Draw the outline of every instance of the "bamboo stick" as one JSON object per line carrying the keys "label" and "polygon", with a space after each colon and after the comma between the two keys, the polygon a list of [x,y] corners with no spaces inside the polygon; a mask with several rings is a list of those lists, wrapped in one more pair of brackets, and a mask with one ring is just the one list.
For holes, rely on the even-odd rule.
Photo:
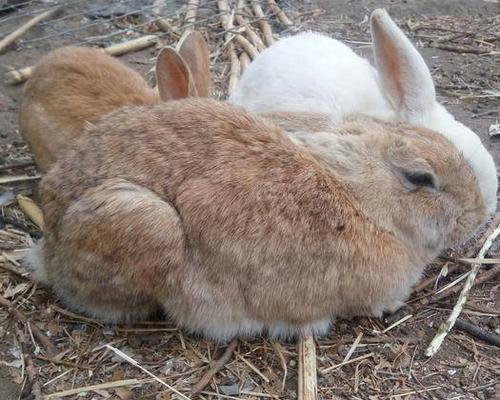
{"label": "bamboo stick", "polygon": [[248,67],[251,61],[248,55],[244,52],[240,55],[239,61],[240,67],[240,75],[243,75],[244,72]]}
{"label": "bamboo stick", "polygon": [[276,0],[268,0],[269,5],[271,9],[276,15],[279,21],[283,24],[287,26],[291,26],[294,24],[293,23],[288,17],[285,13],[278,5],[275,1]]}
{"label": "bamboo stick", "polygon": [[[114,56],[119,56],[131,52],[138,51],[151,46],[158,42],[158,37],[155,35],[148,35],[141,37],[106,47],[102,50],[108,54]],[[33,67],[29,66],[20,69],[7,72],[5,76],[6,83],[13,85],[22,83],[23,82],[30,78],[33,72]]]}
{"label": "bamboo stick", "polygon": [[260,4],[253,2],[252,5],[253,12],[256,17],[259,18],[259,24],[261,29],[264,36],[264,41],[267,47],[274,43],[274,40],[271,26],[267,20],[263,11]]}
{"label": "bamboo stick", "polygon": [[158,37],[155,35],[147,35],[132,40],[120,43],[104,48],[104,51],[108,54],[114,56],[119,56],[130,52],[142,50],[155,44],[158,42]]}
{"label": "bamboo stick", "polygon": [[61,7],[57,7],[52,9],[51,9],[40,14],[31,19],[26,23],[17,29],[0,41],[0,52],[1,54],[4,50],[18,39],[23,36],[33,27],[37,24],[44,20],[49,18],[57,12],[61,10]]}
{"label": "bamboo stick", "polygon": [[235,15],[235,20],[242,29],[246,32],[251,43],[260,51],[264,50],[266,46],[260,37],[255,31],[252,27],[246,18],[241,14],[241,10],[245,9],[245,5],[244,0],[239,0],[238,3]]}
{"label": "bamboo stick", "polygon": [[[200,0],[189,0],[189,1],[186,8],[185,21],[188,24],[193,25],[196,21],[198,8],[200,3]],[[187,28],[192,30],[192,25],[191,28]]]}

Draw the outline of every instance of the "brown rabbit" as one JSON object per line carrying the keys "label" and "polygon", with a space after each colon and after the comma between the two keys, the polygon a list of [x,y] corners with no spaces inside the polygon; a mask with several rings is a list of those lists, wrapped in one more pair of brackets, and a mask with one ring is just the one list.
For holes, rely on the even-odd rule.
{"label": "brown rabbit", "polygon": [[21,105],[20,120],[20,132],[30,147],[37,163],[42,171],[46,171],[55,161],[63,147],[72,139],[82,134],[89,123],[93,123],[100,117],[123,106],[132,105],[152,105],[160,102],[193,96],[208,96],[210,88],[209,75],[209,54],[207,44],[200,33],[192,31],[180,41],[176,50],[167,47],[162,50],[157,58],[156,69],[158,89],[150,88],[145,80],[136,72],[118,60],[99,49],[72,47],[64,47],[47,54],[36,67],[32,76],[26,84]]}
{"label": "brown rabbit", "polygon": [[269,120],[250,113],[241,108],[207,99],[187,99],[150,107],[126,108],[104,117],[81,138],[73,142],[40,184],[40,192],[47,223],[45,240],[32,253],[29,259],[34,275],[48,284],[71,307],[106,321],[119,321],[143,318],[160,307],[184,328],[223,342],[234,336],[264,333],[276,337],[326,333],[333,316],[374,315],[397,308],[417,282],[425,265],[433,260],[443,248],[457,244],[469,236],[485,218],[485,208],[477,182],[471,167],[448,139],[427,129],[405,125],[350,119],[331,133],[285,133]]}

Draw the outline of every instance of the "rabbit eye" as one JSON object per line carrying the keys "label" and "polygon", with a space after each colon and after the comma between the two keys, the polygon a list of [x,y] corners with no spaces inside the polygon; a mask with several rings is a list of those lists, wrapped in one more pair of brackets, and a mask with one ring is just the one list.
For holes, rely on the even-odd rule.
{"label": "rabbit eye", "polygon": [[403,175],[405,179],[410,185],[414,189],[424,187],[433,189],[437,189],[437,186],[435,177],[432,173],[424,171],[403,171]]}

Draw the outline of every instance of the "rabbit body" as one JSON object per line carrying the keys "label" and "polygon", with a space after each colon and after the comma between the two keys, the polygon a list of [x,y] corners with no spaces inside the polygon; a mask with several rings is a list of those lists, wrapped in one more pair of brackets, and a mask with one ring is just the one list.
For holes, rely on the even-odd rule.
{"label": "rabbit body", "polygon": [[32,75],[25,85],[20,114],[20,131],[30,147],[38,165],[45,171],[52,165],[61,149],[71,140],[82,134],[88,123],[93,123],[100,117],[123,106],[130,105],[153,105],[160,101],[157,91],[149,87],[146,81],[136,72],[103,51],[104,50],[67,46],[53,51],[43,58],[35,68]]}
{"label": "rabbit body", "polygon": [[309,111],[327,113],[335,119],[341,119],[344,115],[362,113],[375,117],[395,120],[395,113],[390,103],[380,90],[377,80],[377,72],[368,61],[360,57],[350,48],[341,42],[316,32],[305,32],[281,39],[258,55],[245,71],[234,91],[227,100],[231,103],[241,105],[255,112],[292,111]]}
{"label": "rabbit body", "polygon": [[34,70],[24,89],[20,113],[20,132],[27,142],[41,171],[47,171],[68,143],[83,134],[88,126],[103,116],[124,106],[152,105],[162,102],[193,96],[207,97],[210,92],[208,45],[201,34],[195,31],[190,31],[181,38],[176,49],[165,47],[159,53],[156,62],[157,87],[152,89],[138,73],[110,55],[106,54],[105,50],[70,46],[57,49],[44,56]]}
{"label": "rabbit body", "polygon": [[372,12],[371,23],[376,69],[341,42],[317,33],[308,32],[282,39],[261,53],[249,66],[229,99],[231,103],[243,106],[254,112],[297,111],[327,112],[335,120],[350,114],[362,114],[390,121],[400,121],[428,128],[440,133],[450,140],[464,156],[475,171],[489,215],[496,211],[498,180],[494,160],[474,132],[459,122],[436,100],[434,84],[429,71],[423,59],[408,39],[383,9]]}
{"label": "rabbit body", "polygon": [[[333,133],[309,133],[291,129],[288,135],[269,120],[232,105],[209,100],[188,99],[150,107],[126,108],[104,117],[84,136],[73,142],[41,182],[40,193],[47,224],[45,239],[31,255],[33,274],[50,285],[63,300],[76,309],[109,322],[142,318],[160,307],[186,329],[223,342],[237,335],[259,334],[264,331],[275,337],[325,333],[334,315],[377,315],[399,307],[419,278],[424,266],[435,258],[444,247],[465,239],[485,218],[485,209],[473,171],[451,143],[440,135],[424,129],[372,121],[346,121]],[[430,173],[437,187],[408,188],[409,182],[397,171],[408,171],[404,176],[417,183]]]}

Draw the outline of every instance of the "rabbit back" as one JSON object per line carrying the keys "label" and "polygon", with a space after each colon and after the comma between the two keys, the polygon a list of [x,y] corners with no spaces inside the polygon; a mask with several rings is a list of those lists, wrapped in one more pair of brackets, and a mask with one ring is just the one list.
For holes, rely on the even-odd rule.
{"label": "rabbit back", "polygon": [[395,113],[381,92],[377,82],[376,71],[367,60],[360,57],[342,42],[314,32],[307,32],[282,39],[261,53],[246,70],[228,102],[244,106],[256,112],[291,111],[310,111],[328,113],[334,118],[339,118],[346,114],[355,113],[363,113],[381,118],[393,118]]}
{"label": "rabbit back", "polygon": [[159,101],[157,93],[149,87],[144,79],[136,72],[111,56],[98,49],[71,47],[59,48],[45,56],[35,68],[24,89],[20,115],[20,131],[30,147],[38,164],[42,170],[47,170],[57,157],[60,148],[66,145],[68,141],[81,134],[86,129],[86,124],[95,122],[98,118],[118,108],[128,105],[154,104]]}

